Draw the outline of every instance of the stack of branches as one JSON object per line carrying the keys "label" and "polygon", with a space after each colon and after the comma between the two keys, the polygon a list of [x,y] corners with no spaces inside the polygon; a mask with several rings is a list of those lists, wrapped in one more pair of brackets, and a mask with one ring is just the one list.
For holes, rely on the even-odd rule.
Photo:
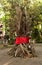
{"label": "stack of branches", "polygon": [[[37,55],[34,48],[32,41],[31,43],[27,44],[23,44],[25,43],[21,44],[17,45],[18,44],[14,44],[14,48],[13,46],[12,49],[7,53],[10,55],[16,57],[23,57],[21,58],[27,57],[31,58],[32,57],[37,57]],[[30,47],[30,48],[29,49],[29,47]]]}

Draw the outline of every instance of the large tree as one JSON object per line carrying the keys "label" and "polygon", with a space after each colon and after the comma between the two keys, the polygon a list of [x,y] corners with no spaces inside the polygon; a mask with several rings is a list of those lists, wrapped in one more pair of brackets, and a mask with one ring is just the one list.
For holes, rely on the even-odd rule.
{"label": "large tree", "polygon": [[[28,33],[29,35],[33,29],[34,21],[38,20],[38,18],[36,20],[37,15],[38,16],[38,11],[37,13],[38,9],[35,7],[31,7],[31,6],[30,2],[31,4],[30,0],[22,0],[24,1],[20,3],[21,0],[20,1],[18,0],[9,0],[5,1],[7,0],[1,0],[4,1],[4,5],[3,3],[1,4],[5,6],[3,8],[3,9],[5,13],[5,21],[6,27],[9,27],[9,31],[8,29],[10,38],[11,39],[15,40],[14,39],[14,32],[16,32],[18,38],[18,36],[23,36],[28,37]],[[23,44],[24,45],[20,44],[22,45],[17,45],[19,46],[15,45],[13,49],[12,47],[12,51],[11,49],[10,54],[15,55],[13,56],[18,56],[19,55],[20,57],[22,51],[22,56],[26,55],[24,54],[30,55],[29,51],[28,50],[28,45],[26,44],[27,45]],[[32,54],[34,55],[35,54],[33,50],[31,51],[33,51]],[[36,13],[36,14],[33,13],[37,12]],[[8,6],[7,7],[7,5],[8,5]],[[34,9],[33,10],[33,8],[34,8]],[[35,10],[35,8],[36,8],[36,9]],[[8,16],[8,17],[7,18],[7,16]],[[15,43],[14,42],[14,44],[15,44]],[[33,49],[34,49],[34,48],[33,47]],[[20,53],[20,51],[21,51],[21,52]],[[18,55],[18,53],[19,53],[19,54]]]}
{"label": "large tree", "polygon": [[[17,37],[21,37],[21,36],[25,37],[29,37],[27,36],[31,33],[32,29],[32,25],[30,24],[32,24],[32,20],[28,12],[29,12],[29,5],[27,5],[27,2],[29,4],[30,2],[26,0],[27,1],[24,0],[23,5],[18,4],[20,3],[15,2],[15,4],[12,0],[11,5],[11,12],[10,10],[11,14],[11,17],[10,22],[11,22],[10,26],[11,30],[10,34],[13,35],[13,31],[14,32],[15,30],[17,34]],[[33,47],[33,45],[31,49],[32,53],[33,54],[30,54],[28,48],[28,44],[25,45],[24,43],[22,44],[17,45],[17,44],[14,43],[14,48],[11,49],[9,53],[10,54],[14,56],[19,56],[24,57],[26,55],[30,57],[33,56],[35,56],[35,52]],[[11,25],[13,26],[12,21],[13,23],[14,21],[15,29],[14,31],[13,30],[12,28],[14,27],[11,28]],[[15,13],[16,11],[15,15],[15,17],[13,13],[14,9],[15,7]],[[14,19],[13,20],[13,18],[14,18]]]}

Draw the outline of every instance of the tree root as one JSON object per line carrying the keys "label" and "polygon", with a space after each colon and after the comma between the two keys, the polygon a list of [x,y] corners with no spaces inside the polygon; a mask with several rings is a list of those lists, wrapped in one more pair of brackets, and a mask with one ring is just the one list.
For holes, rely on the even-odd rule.
{"label": "tree root", "polygon": [[17,45],[15,44],[13,48],[7,53],[10,55],[16,57],[29,57],[29,58],[37,56],[35,52],[35,49],[33,48],[31,48],[31,54],[29,50],[28,51],[28,46],[24,44]]}

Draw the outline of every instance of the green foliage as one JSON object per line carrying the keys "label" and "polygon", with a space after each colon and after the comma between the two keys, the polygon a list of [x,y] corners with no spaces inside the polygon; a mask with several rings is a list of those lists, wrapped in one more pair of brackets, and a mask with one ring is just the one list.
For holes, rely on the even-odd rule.
{"label": "green foliage", "polygon": [[39,34],[39,33],[38,29],[34,29],[32,33],[32,38],[35,38],[36,39],[40,37]]}
{"label": "green foliage", "polygon": [[[16,31],[18,29],[16,27],[17,24],[19,23],[18,21],[20,21],[20,18],[19,17],[22,16],[19,13],[17,14],[17,12],[19,12],[19,8],[18,7],[22,8],[21,7],[24,7],[24,10],[26,8],[26,12],[27,12],[26,17],[27,17],[27,20],[30,19],[29,21],[32,21],[32,26],[31,27],[33,28],[33,33],[32,33],[33,38],[35,38],[39,40],[40,39],[39,31],[37,29],[34,29],[34,26],[37,28],[38,22],[42,22],[42,3],[38,2],[36,0],[33,0],[33,4],[32,5],[30,0],[27,0],[26,1],[24,0],[24,3],[23,0],[0,0],[0,1],[3,7],[0,9],[0,11],[3,10],[5,14],[5,16],[3,16],[3,18],[1,19],[5,23],[5,30],[7,34],[9,34],[12,41],[14,35],[14,31]],[[16,7],[17,7],[17,11],[16,11]],[[34,23],[35,22],[35,23]],[[37,36],[36,36],[37,35]],[[39,39],[38,38],[39,38]]]}

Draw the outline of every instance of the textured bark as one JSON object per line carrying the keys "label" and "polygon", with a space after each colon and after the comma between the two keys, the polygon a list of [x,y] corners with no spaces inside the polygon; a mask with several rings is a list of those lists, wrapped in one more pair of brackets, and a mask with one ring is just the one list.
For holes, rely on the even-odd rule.
{"label": "textured bark", "polygon": [[[28,19],[26,13],[24,12],[26,12],[24,8],[19,8],[21,7],[17,8],[16,6],[16,11],[17,15],[16,22],[19,24],[16,24],[17,28],[16,33],[17,31],[17,36],[21,36],[19,37],[24,36],[28,36],[28,32],[30,35],[31,27],[32,29],[31,25],[31,21],[28,15]],[[29,49],[29,44],[28,43],[26,44],[22,43],[24,44],[18,44],[20,45],[13,44],[15,45],[14,48],[11,49],[9,53],[9,54],[14,56],[17,57],[23,57],[27,56],[30,57],[35,56],[35,52],[34,54],[35,51],[33,47],[32,46],[30,51],[29,51],[28,47]],[[30,44],[31,46],[31,43]],[[30,54],[30,52],[31,52],[31,53]]]}

